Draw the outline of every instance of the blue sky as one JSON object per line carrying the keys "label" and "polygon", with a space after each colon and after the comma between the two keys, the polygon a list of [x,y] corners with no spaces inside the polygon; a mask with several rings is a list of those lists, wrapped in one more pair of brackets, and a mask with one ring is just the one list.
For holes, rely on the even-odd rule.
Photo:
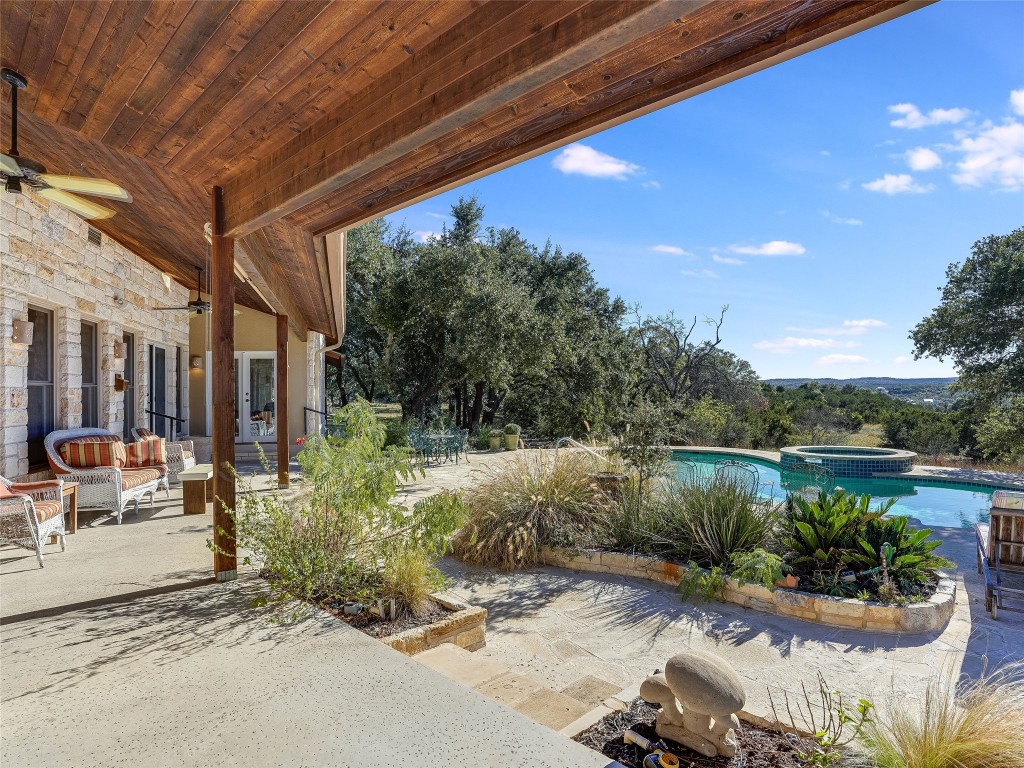
{"label": "blue sky", "polygon": [[908,331],[936,305],[947,265],[967,257],[974,240],[1024,227],[1024,2],[967,2],[946,0],[803,56],[486,177],[389,216],[426,238],[439,230],[451,205],[461,195],[476,194],[486,208],[488,226],[515,226],[532,242],[552,241],[588,257],[600,284],[650,314],[710,315],[729,304],[723,346],[750,361],[761,377],[954,376],[950,362],[912,360]]}

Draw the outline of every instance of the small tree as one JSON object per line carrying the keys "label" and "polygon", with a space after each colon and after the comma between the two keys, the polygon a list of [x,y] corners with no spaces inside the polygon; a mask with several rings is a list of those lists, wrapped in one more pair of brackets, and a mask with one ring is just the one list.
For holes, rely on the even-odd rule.
{"label": "small tree", "polygon": [[628,421],[615,449],[627,467],[636,474],[637,491],[636,496],[637,512],[642,509],[645,488],[652,479],[666,474],[670,452],[667,446],[670,423],[667,411],[648,400],[641,400],[633,407]]}

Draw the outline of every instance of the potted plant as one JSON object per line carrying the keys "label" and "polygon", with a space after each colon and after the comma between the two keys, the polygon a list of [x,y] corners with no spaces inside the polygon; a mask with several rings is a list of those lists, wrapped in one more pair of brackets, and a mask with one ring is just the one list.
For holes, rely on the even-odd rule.
{"label": "potted plant", "polygon": [[498,429],[491,429],[489,433],[489,444],[490,450],[501,450],[504,436],[502,431]]}
{"label": "potted plant", "polygon": [[504,427],[504,444],[506,450],[517,450],[521,428],[518,424],[510,423]]}

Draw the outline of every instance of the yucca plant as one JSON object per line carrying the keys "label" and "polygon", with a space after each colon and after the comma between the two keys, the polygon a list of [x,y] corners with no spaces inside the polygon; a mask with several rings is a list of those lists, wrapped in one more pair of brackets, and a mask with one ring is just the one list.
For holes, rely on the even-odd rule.
{"label": "yucca plant", "polygon": [[882,517],[892,506],[894,499],[874,510],[870,509],[871,497],[867,494],[859,496],[838,488],[832,495],[822,491],[816,500],[808,500],[792,495],[787,498],[786,533],[782,542],[791,552],[790,563],[808,572],[835,572],[848,565],[859,550],[859,542],[867,524]]}
{"label": "yucca plant", "polygon": [[974,681],[956,682],[955,674],[950,668],[938,679],[929,683],[920,701],[894,695],[886,706],[880,708],[874,722],[867,727],[864,740],[874,765],[880,768],[1024,768],[1024,666],[1016,662]]}
{"label": "yucca plant", "polygon": [[552,455],[536,454],[521,455],[503,465],[465,496],[471,513],[468,521],[453,542],[455,553],[466,562],[511,570],[537,564],[542,546],[579,548],[604,544],[608,539],[611,500],[590,478],[591,462],[587,455],[558,450]]}

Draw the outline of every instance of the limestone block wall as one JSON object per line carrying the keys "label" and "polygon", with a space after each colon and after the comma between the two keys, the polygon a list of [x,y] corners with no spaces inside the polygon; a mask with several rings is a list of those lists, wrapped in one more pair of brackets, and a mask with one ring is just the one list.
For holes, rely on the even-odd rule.
{"label": "limestone block wall", "polygon": [[[182,367],[188,366],[188,317],[186,312],[153,312],[154,306],[180,306],[189,300],[189,290],[174,282],[133,253],[103,234],[100,245],[89,243],[87,223],[65,209],[29,194],[0,195],[0,357],[4,368],[0,384],[0,473],[9,478],[21,476],[29,471],[27,452],[27,380],[28,346],[12,342],[13,320],[27,320],[29,304],[53,311],[55,330],[54,358],[55,424],[57,429],[82,426],[82,366],[81,325],[84,320],[98,324],[100,426],[119,434],[124,430],[125,393],[115,391],[115,376],[124,373],[125,361],[114,357],[114,345],[127,331],[135,336],[135,379],[133,392],[137,422],[143,423],[149,395],[149,345],[158,345],[166,350],[167,413],[176,413],[177,349],[181,349]],[[188,419],[188,376],[181,376],[182,415]]]}

